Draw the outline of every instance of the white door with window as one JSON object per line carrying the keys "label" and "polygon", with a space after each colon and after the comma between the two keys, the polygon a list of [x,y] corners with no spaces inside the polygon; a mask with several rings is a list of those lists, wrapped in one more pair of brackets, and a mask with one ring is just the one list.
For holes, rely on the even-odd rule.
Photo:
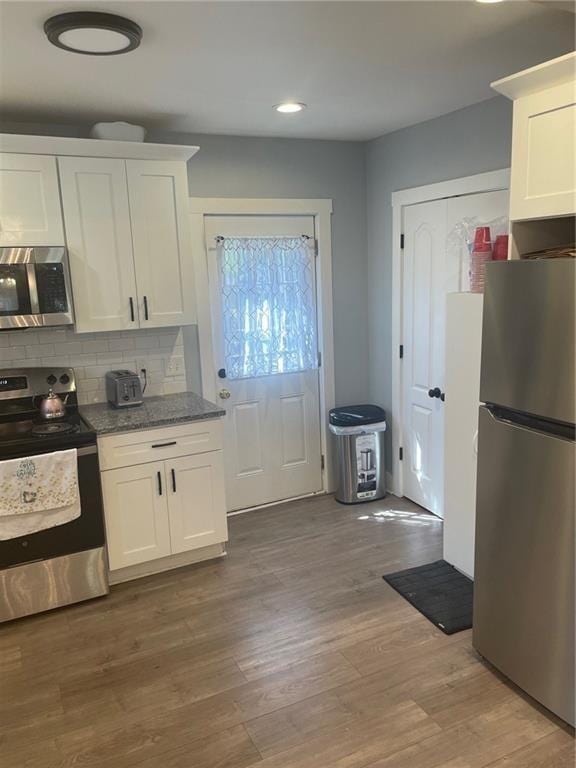
{"label": "white door with window", "polygon": [[437,200],[406,206],[403,211],[404,248],[403,253],[403,320],[402,324],[403,362],[402,377],[403,419],[403,479],[404,495],[436,514],[443,517],[444,451],[444,410],[446,299],[447,293],[468,290],[468,268],[464,232],[473,232],[474,225],[491,224],[492,235],[507,231],[508,189]]}
{"label": "white door with window", "polygon": [[224,456],[228,511],[247,508],[322,491],[319,383],[316,297],[314,217],[307,216],[210,216],[205,219],[216,391],[226,412],[224,423]]}

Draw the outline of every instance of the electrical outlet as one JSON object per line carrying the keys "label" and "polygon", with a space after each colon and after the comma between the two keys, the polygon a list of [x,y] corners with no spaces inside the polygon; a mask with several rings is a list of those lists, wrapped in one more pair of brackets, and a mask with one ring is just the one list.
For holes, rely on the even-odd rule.
{"label": "electrical outlet", "polygon": [[184,358],[181,356],[173,356],[167,361],[166,368],[166,376],[173,376],[182,375],[184,372]]}
{"label": "electrical outlet", "polygon": [[147,383],[152,382],[153,374],[150,368],[148,360],[145,358],[141,358],[136,360],[136,372],[142,380],[144,376],[143,372],[143,368],[146,372],[146,379]]}

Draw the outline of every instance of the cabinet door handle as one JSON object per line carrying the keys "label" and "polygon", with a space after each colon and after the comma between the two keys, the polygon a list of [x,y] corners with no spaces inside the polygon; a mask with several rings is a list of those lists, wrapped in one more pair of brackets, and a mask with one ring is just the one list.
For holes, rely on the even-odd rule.
{"label": "cabinet door handle", "polygon": [[175,471],[172,467],[171,471],[172,483],[172,489],[175,494],[176,491],[176,478]]}
{"label": "cabinet door handle", "polygon": [[158,448],[170,446],[178,444],[177,443],[177,441],[168,441],[170,442],[166,442],[158,444],[152,444],[151,447],[154,448]]}
{"label": "cabinet door handle", "polygon": [[148,305],[147,297],[146,295],[143,297],[144,305],[145,320],[149,320]]}
{"label": "cabinet door handle", "polygon": [[133,322],[135,321],[134,306],[133,297],[131,296],[129,297],[130,313],[131,321]]}
{"label": "cabinet door handle", "polygon": [[162,485],[161,472],[159,471],[157,472],[158,488],[158,492],[161,497],[163,494]]}

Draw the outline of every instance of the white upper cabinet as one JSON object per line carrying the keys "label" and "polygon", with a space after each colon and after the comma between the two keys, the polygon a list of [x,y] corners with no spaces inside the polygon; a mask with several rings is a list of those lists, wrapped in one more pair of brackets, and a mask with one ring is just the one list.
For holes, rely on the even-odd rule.
{"label": "white upper cabinet", "polygon": [[96,158],[59,157],[62,198],[68,244],[77,332],[122,330],[139,327],[130,215],[124,160]]}
{"label": "white upper cabinet", "polygon": [[140,306],[140,327],[152,327],[182,325],[195,322],[194,288],[189,217],[187,207],[187,175],[186,166],[179,162],[126,160],[126,164],[130,204],[136,275]]}
{"label": "white upper cabinet", "polygon": [[195,321],[195,309],[191,243],[187,207],[187,179],[185,162],[66,157],[59,159],[64,216],[70,257],[77,331],[104,331],[186,325]]}
{"label": "white upper cabinet", "polygon": [[576,54],[568,54],[492,84],[495,89],[514,100],[510,217],[512,221],[574,215],[576,195],[576,90],[575,86]]}
{"label": "white upper cabinet", "polygon": [[41,246],[61,246],[65,245],[56,162],[56,157],[1,152],[0,157],[0,247]]}

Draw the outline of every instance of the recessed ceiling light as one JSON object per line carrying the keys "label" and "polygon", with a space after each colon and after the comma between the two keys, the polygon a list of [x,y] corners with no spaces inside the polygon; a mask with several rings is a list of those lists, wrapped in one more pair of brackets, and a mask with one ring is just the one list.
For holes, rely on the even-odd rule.
{"label": "recessed ceiling light", "polygon": [[276,111],[287,114],[296,113],[301,111],[306,108],[306,104],[295,102],[285,102],[275,106]]}
{"label": "recessed ceiling light", "polygon": [[476,0],[476,2],[483,4],[494,4],[503,2],[503,0]]}
{"label": "recessed ceiling light", "polygon": [[133,50],[139,46],[142,38],[142,30],[136,23],[123,17],[112,14],[95,12],[71,12],[57,15],[47,20],[44,25],[44,30],[50,42],[56,46],[65,50],[83,54],[101,56],[120,54]]}

